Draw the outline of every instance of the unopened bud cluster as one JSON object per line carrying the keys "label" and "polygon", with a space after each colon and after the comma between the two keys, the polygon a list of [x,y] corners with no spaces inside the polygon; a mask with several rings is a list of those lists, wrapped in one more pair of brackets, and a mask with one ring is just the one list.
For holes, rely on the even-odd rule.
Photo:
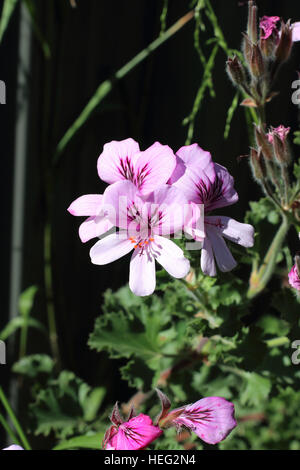
{"label": "unopened bud cluster", "polygon": [[287,167],[290,161],[290,152],[287,139],[290,129],[281,125],[276,128],[271,127],[267,133],[262,126],[255,125],[254,131],[257,149],[251,149],[250,154],[250,161],[254,178],[261,183],[264,187],[270,183],[274,188],[277,196],[282,207],[286,207],[288,201],[288,197],[290,186],[289,177]]}
{"label": "unopened bud cluster", "polygon": [[293,42],[292,35],[292,27],[289,20],[287,23],[282,22],[280,27],[280,17],[263,17],[260,21],[258,29],[257,8],[254,1],[249,0],[249,8],[247,32],[243,34],[243,57],[239,58],[236,56],[229,58],[226,65],[227,72],[233,83],[249,96],[242,104],[246,106],[260,107],[272,99],[271,89],[276,74],[279,68],[290,56]]}

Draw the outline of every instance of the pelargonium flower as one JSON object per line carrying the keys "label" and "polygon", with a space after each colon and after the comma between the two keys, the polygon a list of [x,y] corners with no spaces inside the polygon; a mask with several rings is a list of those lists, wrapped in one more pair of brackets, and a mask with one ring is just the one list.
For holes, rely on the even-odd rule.
{"label": "pelargonium flower", "polygon": [[224,238],[236,243],[245,247],[249,247],[253,246],[254,240],[254,229],[251,225],[238,222],[231,218],[223,216],[213,216],[208,214],[211,210],[227,206],[235,203],[238,199],[238,195],[234,188],[234,180],[226,168],[218,164],[213,163],[210,153],[203,150],[196,144],[179,148],[177,155],[177,166],[169,182],[182,191],[186,196],[190,204],[203,204],[205,212],[204,226],[205,230],[205,238],[201,240],[199,237],[193,237],[199,241],[203,241],[203,245],[201,253],[201,267],[203,272],[208,275],[212,276],[216,276],[216,263],[221,271],[226,272],[231,270],[236,266],[236,262],[226,244]]}
{"label": "pelargonium flower", "polygon": [[287,128],[282,125],[281,125],[276,128],[272,127],[270,131],[268,132],[267,137],[269,142],[273,144],[274,139],[274,135],[276,135],[282,142],[283,144],[286,140],[287,136],[288,135],[290,131],[290,127]]}
{"label": "pelargonium flower", "polygon": [[144,449],[161,435],[163,432],[159,427],[154,425],[150,417],[144,414],[139,414],[138,416],[132,417],[134,411],[133,409],[126,423],[120,415],[117,404],[116,403],[111,417],[112,425],[105,434],[103,445],[104,450],[139,450]]}
{"label": "pelargonium flower", "polygon": [[104,265],[114,261],[134,250],[130,263],[129,285],[132,292],[139,296],[144,296],[152,294],[156,286],[155,260],[172,276],[176,278],[183,278],[188,274],[190,267],[189,261],[185,258],[182,250],[170,239],[166,238],[180,230],[184,224],[185,215],[184,210],[188,206],[188,202],[182,191],[175,187],[164,185],[153,192],[147,197],[142,197],[137,187],[130,181],[119,181],[109,186],[105,191],[103,197],[103,203],[107,212],[108,220],[115,226],[120,228],[119,232],[108,235],[97,242],[90,250],[90,256],[93,264]]}
{"label": "pelargonium flower", "polygon": [[262,30],[261,39],[265,40],[269,38],[272,34],[274,32],[278,32],[277,24],[280,19],[280,17],[276,16],[263,16],[260,21],[259,25],[261,30]]}
{"label": "pelargonium flower", "polygon": [[[98,160],[97,164],[99,177],[104,181],[108,183],[113,183],[117,181],[128,180],[132,181],[143,195],[147,194],[158,188],[167,182],[175,168],[176,162],[175,156],[170,148],[157,142],[143,152],[140,151],[138,143],[130,138],[122,141],[113,141],[104,145],[104,149]],[[72,215],[79,216],[88,216],[88,219],[83,222],[79,228],[79,235],[82,242],[86,242],[95,237],[99,237],[110,230],[113,226],[108,220],[102,206],[103,198],[101,194],[90,194],[79,197],[69,206],[68,210]]]}
{"label": "pelargonium flower", "polygon": [[21,446],[13,444],[6,448],[1,449],[4,450],[10,450],[17,451],[24,450]]}
{"label": "pelargonium flower", "polygon": [[236,427],[237,423],[234,417],[234,404],[221,397],[206,397],[194,403],[172,411],[168,414],[166,419],[169,424],[176,426],[179,430],[184,426],[192,431],[205,442],[209,444],[216,444],[225,439],[232,430]]}

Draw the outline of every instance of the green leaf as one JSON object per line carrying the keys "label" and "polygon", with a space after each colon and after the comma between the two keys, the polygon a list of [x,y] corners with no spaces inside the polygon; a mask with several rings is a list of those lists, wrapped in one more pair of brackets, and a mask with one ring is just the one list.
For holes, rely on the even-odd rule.
{"label": "green leaf", "polygon": [[34,431],[36,435],[40,434],[47,436],[53,432],[57,438],[64,439],[71,435],[84,433],[88,430],[87,423],[90,419],[95,418],[104,396],[104,389],[93,389],[73,373],[69,371],[62,371],[56,379],[50,379],[46,387],[44,387],[36,393],[35,400],[30,407],[35,423]]}
{"label": "green leaf", "polygon": [[33,378],[40,374],[40,373],[44,373],[50,375],[53,370],[54,366],[54,360],[49,356],[45,354],[37,354],[24,357],[14,364],[12,368],[13,372],[21,374]]}
{"label": "green leaf", "polygon": [[268,397],[272,387],[271,382],[269,379],[255,373],[245,372],[244,375],[245,381],[244,386],[241,392],[241,402],[243,405],[247,404],[255,406],[259,406],[263,407]]}
{"label": "green leaf", "polygon": [[84,412],[84,418],[87,422],[92,421],[96,418],[98,411],[102,404],[106,394],[106,389],[103,387],[96,387],[98,388],[93,389],[90,393],[86,395],[84,400],[80,400],[80,402]]}
{"label": "green leaf", "polygon": [[21,315],[25,317],[28,317],[33,306],[35,296],[38,290],[36,286],[31,286],[21,293],[19,300],[19,310]]}
{"label": "green leaf", "polygon": [[17,330],[20,328],[25,327],[32,327],[37,329],[41,331],[46,334],[47,334],[47,332],[44,326],[38,320],[31,318],[20,317],[16,317],[11,320],[0,333],[0,340],[4,341]]}
{"label": "green leaf", "polygon": [[53,450],[59,450],[78,449],[82,448],[89,449],[101,450],[102,443],[104,436],[104,432],[100,432],[94,434],[74,437],[68,440],[63,441],[53,448]]}
{"label": "green leaf", "polygon": [[131,292],[128,287],[124,287],[114,294],[109,291],[105,294],[105,300],[103,308],[106,313],[98,318],[96,321],[94,330],[89,339],[89,346],[98,351],[107,350],[113,358],[125,357],[129,358],[133,355],[145,360],[149,360],[161,355],[163,346],[166,342],[162,333],[162,329],[169,320],[170,316],[166,311],[164,315],[163,303],[158,297],[154,296],[142,300]]}
{"label": "green leaf", "polygon": [[4,0],[1,16],[0,21],[0,44],[1,42],[4,34],[6,30],[12,15],[18,2],[18,0]]}

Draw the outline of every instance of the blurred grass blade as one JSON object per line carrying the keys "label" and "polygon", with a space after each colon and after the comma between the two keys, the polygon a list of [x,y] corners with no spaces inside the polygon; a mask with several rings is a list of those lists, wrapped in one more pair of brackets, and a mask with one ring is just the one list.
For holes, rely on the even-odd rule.
{"label": "blurred grass blade", "polygon": [[21,328],[20,342],[19,355],[20,358],[25,356],[26,352],[27,342],[27,333],[29,324],[28,322],[29,318],[33,305],[35,297],[37,290],[37,286],[31,286],[24,291],[20,296],[19,303],[19,311],[21,316],[24,320],[24,323]]}
{"label": "blurred grass blade", "polygon": [[145,59],[155,50],[177,32],[194,17],[194,10],[191,10],[160,36],[156,39],[147,47],[139,53],[124,66],[116,72],[116,73],[112,78],[101,83],[95,93],[74,123],[67,131],[58,144],[54,159],[55,163],[57,160],[76,133],[85,123],[87,121],[91,114],[100,103],[110,92],[117,81],[121,79]]}
{"label": "blurred grass blade", "polygon": [[21,315],[25,317],[28,317],[31,310],[33,306],[35,296],[37,292],[37,286],[31,286],[28,288],[21,294],[19,302],[19,310]]}
{"label": "blurred grass blade", "polygon": [[231,105],[228,110],[227,115],[224,133],[224,139],[226,140],[228,138],[230,131],[232,119],[237,108],[239,104],[239,92],[237,92],[234,97]]}
{"label": "blurred grass blade", "polygon": [[51,57],[51,52],[50,47],[43,35],[38,24],[36,17],[36,12],[34,3],[30,0],[25,0],[25,4],[29,13],[35,35],[43,51],[45,57],[48,59]]}
{"label": "blurred grass blade", "polygon": [[1,16],[0,21],[0,44],[1,42],[4,34],[9,23],[11,17],[17,4],[18,0],[4,0]]}

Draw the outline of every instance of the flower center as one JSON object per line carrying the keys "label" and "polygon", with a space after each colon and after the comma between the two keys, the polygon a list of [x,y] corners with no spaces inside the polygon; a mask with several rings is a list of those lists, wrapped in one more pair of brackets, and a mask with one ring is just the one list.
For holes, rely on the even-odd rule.
{"label": "flower center", "polygon": [[223,194],[223,182],[217,176],[214,182],[208,188],[202,180],[197,184],[198,192],[199,197],[202,204],[206,204],[214,202],[218,200]]}

